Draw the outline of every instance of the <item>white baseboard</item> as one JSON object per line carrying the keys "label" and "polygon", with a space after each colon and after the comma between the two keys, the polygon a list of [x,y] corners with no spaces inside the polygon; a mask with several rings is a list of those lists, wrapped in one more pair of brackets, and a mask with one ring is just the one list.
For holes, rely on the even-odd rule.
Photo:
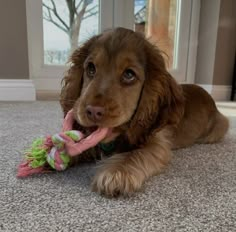
{"label": "white baseboard", "polygon": [[36,89],[42,91],[40,90],[47,91],[60,91],[61,89],[61,79],[63,78],[53,78],[47,77],[49,78],[34,78],[34,82]]}
{"label": "white baseboard", "polygon": [[[36,92],[34,84],[32,80],[11,79],[11,80],[4,79],[0,79],[0,101],[35,101],[36,99]],[[215,101],[229,101],[230,99],[231,90],[231,86],[219,85],[198,85],[200,86],[206,90],[212,96]]]}
{"label": "white baseboard", "polygon": [[231,86],[221,85],[200,85],[199,83],[199,87],[200,86],[206,90],[213,98],[216,101],[228,101],[230,100],[231,88],[232,88]]}
{"label": "white baseboard", "polygon": [[38,100],[55,101],[59,101],[60,97],[60,91],[56,90],[36,90],[36,99]]}
{"label": "white baseboard", "polygon": [[36,99],[36,93],[34,84],[32,80],[12,79],[0,79],[0,101],[35,101]]}
{"label": "white baseboard", "polygon": [[214,99],[214,100],[219,101],[230,101],[231,89],[233,88],[230,86],[218,85],[214,85],[216,86],[213,86],[212,95]]}

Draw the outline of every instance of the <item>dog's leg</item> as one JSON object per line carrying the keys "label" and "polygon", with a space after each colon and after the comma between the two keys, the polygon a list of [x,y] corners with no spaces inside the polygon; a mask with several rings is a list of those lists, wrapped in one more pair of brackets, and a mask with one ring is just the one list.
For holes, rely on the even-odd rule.
{"label": "dog's leg", "polygon": [[229,121],[224,115],[217,111],[215,115],[212,120],[208,123],[210,124],[209,127],[210,128],[205,135],[201,138],[200,138],[198,142],[201,143],[214,143],[218,142],[224,137],[227,132],[229,128]]}
{"label": "dog's leg", "polygon": [[99,193],[104,195],[113,197],[119,195],[129,195],[135,191],[139,190],[146,179],[162,171],[162,170],[168,163],[170,159],[170,154],[171,154],[169,141],[166,136],[164,132],[160,132],[153,136],[149,141],[144,147],[127,153],[123,153],[115,155],[105,160],[99,168],[95,176],[92,184],[93,190]]}

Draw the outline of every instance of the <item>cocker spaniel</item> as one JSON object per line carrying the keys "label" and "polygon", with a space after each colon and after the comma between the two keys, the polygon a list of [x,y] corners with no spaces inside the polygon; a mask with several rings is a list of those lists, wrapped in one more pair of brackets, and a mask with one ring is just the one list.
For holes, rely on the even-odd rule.
{"label": "cocker spaniel", "polygon": [[159,49],[145,39],[143,35],[124,28],[118,28],[93,37],[86,42],[71,55],[71,65],[63,81],[63,87],[61,93],[61,105],[65,114],[73,108],[76,121],[75,128],[79,128],[89,133],[99,127],[110,128],[111,132],[91,153],[99,154],[103,152],[109,158],[103,159],[92,182],[92,188],[99,193],[108,196],[128,195],[140,189],[146,179],[161,172],[170,161],[172,149],[182,148],[197,143],[212,143],[217,142],[226,134],[229,124],[227,118],[218,111],[213,99],[206,91],[196,85],[188,84],[178,85],[166,68],[163,57]]}

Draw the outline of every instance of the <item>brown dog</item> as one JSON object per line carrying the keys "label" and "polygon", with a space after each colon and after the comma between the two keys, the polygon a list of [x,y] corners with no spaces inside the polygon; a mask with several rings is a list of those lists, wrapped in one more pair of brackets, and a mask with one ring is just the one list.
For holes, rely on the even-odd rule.
{"label": "brown dog", "polygon": [[112,129],[112,135],[104,139],[103,143],[108,143],[112,140],[115,145],[115,154],[105,160],[99,168],[92,184],[94,190],[107,196],[127,195],[141,188],[143,182],[151,176],[161,172],[170,160],[171,149],[189,146],[195,143],[212,143],[217,142],[224,136],[228,129],[228,120],[218,111],[214,102],[210,95],[201,88],[195,85],[178,85],[166,69],[164,60],[158,48],[150,43],[141,35],[121,27],[94,37],[89,40],[80,48],[75,51],[71,58],[71,66],[65,78],[61,94],[61,104],[65,114],[73,107],[76,119],[84,130],[89,131],[96,127],[108,127]]}

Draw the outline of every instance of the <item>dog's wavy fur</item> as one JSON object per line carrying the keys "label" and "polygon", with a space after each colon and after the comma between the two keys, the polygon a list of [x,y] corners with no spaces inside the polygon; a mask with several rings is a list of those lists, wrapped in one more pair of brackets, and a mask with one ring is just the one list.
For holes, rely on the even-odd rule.
{"label": "dog's wavy fur", "polygon": [[[61,94],[61,105],[65,114],[74,107],[75,117],[84,128],[92,126],[86,117],[85,109],[88,104],[104,107],[106,114],[99,126],[112,127],[115,135],[114,139],[121,141],[117,149],[117,153],[103,161],[99,167],[92,183],[93,190],[107,196],[128,195],[140,189],[144,181],[150,177],[162,171],[170,161],[172,149],[189,146],[195,143],[214,143],[222,139],[228,129],[228,120],[218,111],[214,102],[210,95],[201,88],[195,85],[178,85],[174,79],[167,71],[163,57],[158,48],[146,40],[142,35],[123,28],[119,28],[91,38],[73,53],[70,60],[71,65],[64,79]],[[124,70],[134,63],[137,67],[135,71],[139,79],[130,86],[123,85],[119,80]],[[86,77],[86,64],[90,59],[95,63],[97,74],[92,80]]]}

